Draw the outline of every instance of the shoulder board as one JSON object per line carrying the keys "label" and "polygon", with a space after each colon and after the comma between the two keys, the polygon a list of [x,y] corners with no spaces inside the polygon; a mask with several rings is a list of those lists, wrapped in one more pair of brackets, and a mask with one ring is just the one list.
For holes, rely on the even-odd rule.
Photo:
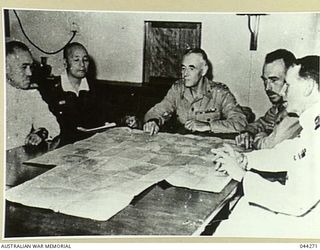
{"label": "shoulder board", "polygon": [[219,82],[213,82],[209,85],[211,85],[211,88],[215,88],[215,87],[220,89],[229,90],[228,86],[226,84]]}

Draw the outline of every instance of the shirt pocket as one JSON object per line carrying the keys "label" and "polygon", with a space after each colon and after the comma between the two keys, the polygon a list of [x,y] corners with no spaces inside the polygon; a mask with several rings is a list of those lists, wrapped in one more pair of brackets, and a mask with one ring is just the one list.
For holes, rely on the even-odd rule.
{"label": "shirt pocket", "polygon": [[221,112],[217,110],[213,111],[205,111],[202,113],[200,113],[196,114],[196,119],[199,121],[205,122],[209,122],[217,120],[220,120],[221,118]]}

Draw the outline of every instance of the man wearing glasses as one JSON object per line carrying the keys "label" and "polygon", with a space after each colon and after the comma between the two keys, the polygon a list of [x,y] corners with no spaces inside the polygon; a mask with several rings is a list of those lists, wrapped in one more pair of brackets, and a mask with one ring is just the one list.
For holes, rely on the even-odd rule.
{"label": "man wearing glasses", "polygon": [[301,129],[297,117],[291,117],[287,112],[284,106],[283,95],[281,95],[281,90],[285,83],[285,79],[288,68],[295,59],[295,56],[290,52],[284,49],[279,49],[266,55],[261,78],[262,78],[267,96],[272,104],[272,107],[267,111],[263,117],[261,117],[253,123],[249,124],[241,134],[235,138],[237,145],[242,146],[247,149],[252,148],[257,149],[272,148],[283,140],[294,138],[300,133]]}

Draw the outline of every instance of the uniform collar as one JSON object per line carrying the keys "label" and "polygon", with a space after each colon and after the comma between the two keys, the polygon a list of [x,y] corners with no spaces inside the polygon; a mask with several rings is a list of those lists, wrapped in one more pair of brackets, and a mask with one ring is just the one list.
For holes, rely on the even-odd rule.
{"label": "uniform collar", "polygon": [[204,77],[203,82],[202,90],[202,94],[203,96],[207,96],[209,99],[212,95],[212,86],[211,86],[208,78]]}
{"label": "uniform collar", "polygon": [[90,91],[89,86],[86,78],[81,79],[80,86],[79,85],[79,90],[78,94],[77,92],[72,86],[67,76],[67,75],[66,71],[65,73],[61,75],[61,86],[63,90],[63,91],[68,92],[72,92],[76,94],[77,95],[79,95],[79,92],[82,91]]}
{"label": "uniform collar", "polygon": [[200,92],[197,97],[194,98],[191,94],[191,90],[189,88],[185,87],[184,83],[182,81],[183,87],[183,96],[190,101],[194,101],[193,102],[201,99],[205,96],[207,96],[209,99],[211,95],[211,88],[209,82],[209,80],[205,77],[203,77],[203,81],[199,84],[201,84],[200,88]]}

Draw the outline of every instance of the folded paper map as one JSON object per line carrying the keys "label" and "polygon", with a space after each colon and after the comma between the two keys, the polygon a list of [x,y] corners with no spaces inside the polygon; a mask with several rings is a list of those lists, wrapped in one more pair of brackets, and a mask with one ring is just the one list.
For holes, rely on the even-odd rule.
{"label": "folded paper map", "polygon": [[215,171],[209,156],[211,149],[221,146],[224,140],[217,138],[161,133],[151,136],[139,130],[133,130],[126,128],[114,128],[95,135],[85,140],[74,143],[25,162],[32,165],[56,165],[56,167],[33,179],[6,191],[6,200],[19,203],[29,206],[51,209],[66,214],[98,220],[107,220],[128,205],[134,197],[150,186],[165,179],[172,185],[213,192],[220,192],[231,179]]}

